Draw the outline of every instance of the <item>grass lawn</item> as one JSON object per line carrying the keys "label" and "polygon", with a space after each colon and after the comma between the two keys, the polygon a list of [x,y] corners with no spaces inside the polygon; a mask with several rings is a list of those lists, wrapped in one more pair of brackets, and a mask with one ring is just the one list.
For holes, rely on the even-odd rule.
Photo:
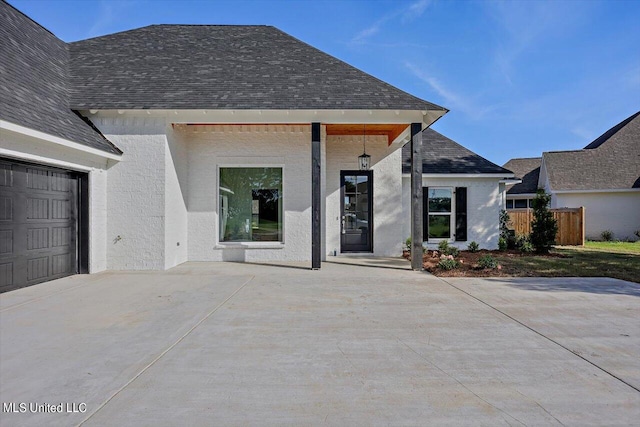
{"label": "grass lawn", "polygon": [[[565,247],[553,249],[551,256],[512,256],[496,253],[496,257],[503,267],[504,274],[516,276],[569,277],[610,277],[640,283],[640,243],[619,243],[620,245],[630,245],[629,249],[623,246],[625,253],[617,253],[605,246],[600,247],[574,248]],[[604,245],[618,245],[618,243],[609,242],[604,242]],[[603,242],[589,242],[598,244],[599,247]]]}
{"label": "grass lawn", "polygon": [[610,242],[590,241],[585,242],[585,249],[596,250],[600,251],[621,253],[640,254],[640,241],[632,242]]}

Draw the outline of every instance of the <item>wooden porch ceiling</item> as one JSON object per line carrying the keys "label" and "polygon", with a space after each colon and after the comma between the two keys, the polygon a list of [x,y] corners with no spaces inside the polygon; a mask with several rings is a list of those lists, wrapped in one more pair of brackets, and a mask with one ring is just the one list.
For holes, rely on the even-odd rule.
{"label": "wooden porch ceiling", "polygon": [[[334,136],[362,136],[365,129],[367,136],[374,136],[385,135],[388,139],[388,144],[390,144],[403,132],[411,125],[407,124],[366,124],[366,126],[362,124],[326,124],[326,134]],[[269,125],[284,126],[293,126],[301,124],[289,123],[265,123],[261,124],[255,123],[248,124],[236,123],[219,124],[207,123],[188,123],[187,126],[265,126]]]}
{"label": "wooden porch ceiling", "polygon": [[326,124],[326,135],[363,135],[363,130],[367,136],[382,135],[386,135],[388,138],[388,143],[391,144],[410,124],[365,124],[367,125],[359,124]]}

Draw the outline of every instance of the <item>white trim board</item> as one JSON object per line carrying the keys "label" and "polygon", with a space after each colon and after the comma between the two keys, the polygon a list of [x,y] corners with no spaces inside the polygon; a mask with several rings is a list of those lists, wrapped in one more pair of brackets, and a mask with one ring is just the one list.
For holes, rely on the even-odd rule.
{"label": "white trim board", "polygon": [[90,147],[62,138],[12,123],[8,122],[4,120],[0,120],[0,129],[2,129],[38,139],[73,149],[94,155],[104,158],[118,161],[121,160],[121,155],[110,153],[94,148]]}
{"label": "white trim board", "polygon": [[[422,176],[424,178],[455,179],[466,178],[497,178],[504,179],[513,178],[513,175],[505,174],[433,174],[423,173]],[[401,177],[410,177],[412,174],[403,173]]]}
{"label": "white trim board", "polygon": [[424,129],[432,124],[448,111],[438,110],[339,110],[259,110],[255,109],[239,110],[128,110],[104,110],[92,109],[83,111],[88,116],[98,119],[103,118],[148,117],[165,118],[167,123],[184,124],[194,123],[207,124],[306,124],[314,122],[325,124],[381,123],[390,124],[399,124],[422,123]]}
{"label": "white trim board", "polygon": [[631,188],[627,189],[605,189],[583,190],[551,190],[550,193],[557,194],[568,194],[575,193],[579,194],[590,193],[619,193],[636,192],[640,192],[640,188]]}
{"label": "white trim board", "polygon": [[98,168],[85,166],[75,163],[57,160],[47,157],[30,154],[3,148],[0,148],[0,156],[19,160],[58,167],[65,169],[75,170],[81,172],[89,172],[97,169]]}

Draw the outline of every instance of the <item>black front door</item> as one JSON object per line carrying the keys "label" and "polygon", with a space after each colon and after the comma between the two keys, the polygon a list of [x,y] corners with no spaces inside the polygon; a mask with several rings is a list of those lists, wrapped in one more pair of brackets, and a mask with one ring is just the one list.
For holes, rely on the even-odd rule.
{"label": "black front door", "polygon": [[372,171],[341,171],[341,252],[373,252],[373,191],[373,175]]}

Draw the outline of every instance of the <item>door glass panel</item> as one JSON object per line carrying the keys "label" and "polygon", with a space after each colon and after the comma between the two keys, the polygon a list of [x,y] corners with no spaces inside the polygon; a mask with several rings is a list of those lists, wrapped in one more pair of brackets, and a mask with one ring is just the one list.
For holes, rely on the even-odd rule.
{"label": "door glass panel", "polygon": [[367,194],[358,194],[357,197],[357,206],[358,210],[367,210],[368,206],[369,198]]}
{"label": "door glass panel", "polygon": [[356,183],[357,177],[355,176],[345,176],[344,179],[344,188],[345,194],[351,193],[355,193],[356,191]]}

